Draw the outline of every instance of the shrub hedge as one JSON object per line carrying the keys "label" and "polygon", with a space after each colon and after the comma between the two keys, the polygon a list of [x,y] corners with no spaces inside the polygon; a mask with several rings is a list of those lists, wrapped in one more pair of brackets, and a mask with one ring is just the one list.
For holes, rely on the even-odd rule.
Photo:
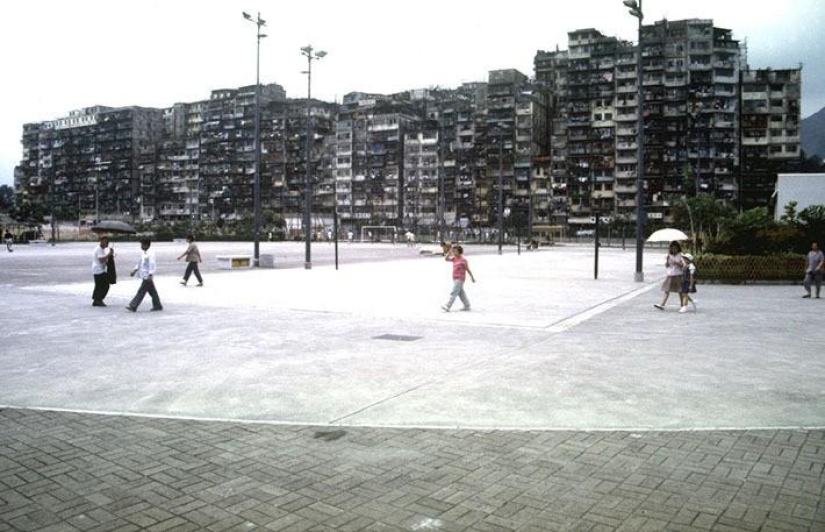
{"label": "shrub hedge", "polygon": [[734,256],[710,254],[703,254],[696,258],[699,280],[704,281],[731,284],[768,282],[789,283],[801,283],[804,277],[805,257],[798,254],[786,254],[767,256]]}

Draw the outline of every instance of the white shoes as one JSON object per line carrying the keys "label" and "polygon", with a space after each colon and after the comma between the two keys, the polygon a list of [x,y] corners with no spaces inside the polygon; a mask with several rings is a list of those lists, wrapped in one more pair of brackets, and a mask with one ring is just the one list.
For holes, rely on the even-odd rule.
{"label": "white shoes", "polygon": [[679,313],[686,313],[688,311],[688,307],[687,306],[683,306],[679,309]]}

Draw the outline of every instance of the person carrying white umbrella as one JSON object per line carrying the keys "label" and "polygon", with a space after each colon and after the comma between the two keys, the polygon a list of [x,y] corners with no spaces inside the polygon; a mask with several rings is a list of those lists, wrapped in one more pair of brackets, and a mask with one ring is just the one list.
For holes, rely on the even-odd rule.
{"label": "person carrying white umbrella", "polygon": [[[681,294],[683,274],[685,266],[685,262],[682,255],[682,248],[678,241],[673,240],[669,246],[668,255],[666,256],[665,265],[667,272],[667,276],[662,284],[663,299],[660,304],[654,304],[654,307],[660,310],[664,310],[670,294],[671,293]],[[680,307],[682,306],[680,300]]]}

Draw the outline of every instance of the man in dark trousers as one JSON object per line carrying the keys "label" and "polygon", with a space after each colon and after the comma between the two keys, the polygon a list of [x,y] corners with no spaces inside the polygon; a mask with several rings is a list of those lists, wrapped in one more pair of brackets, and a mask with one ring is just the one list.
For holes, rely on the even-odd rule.
{"label": "man in dark trousers", "polygon": [[130,275],[134,276],[138,273],[142,281],[137,293],[126,309],[135,313],[148,291],[152,301],[152,311],[162,311],[163,307],[154,283],[154,274],[157,267],[154,252],[149,250],[151,244],[151,240],[141,240],[141,247],[142,253],[140,259]]}
{"label": "man in dark trousers", "polygon": [[108,247],[109,241],[106,235],[100,237],[99,244],[94,250],[92,266],[92,270],[94,281],[94,288],[92,296],[93,301],[92,305],[98,307],[103,307],[107,306],[103,301],[108,293],[110,284],[107,265],[113,250]]}

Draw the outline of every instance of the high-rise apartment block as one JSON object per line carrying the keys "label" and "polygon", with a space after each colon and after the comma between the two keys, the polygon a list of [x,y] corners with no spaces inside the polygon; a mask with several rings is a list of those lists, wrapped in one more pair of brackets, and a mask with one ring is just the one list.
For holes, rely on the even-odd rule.
{"label": "high-rise apartment block", "polygon": [[[597,213],[608,213],[630,220],[636,208],[637,142],[638,113],[643,112],[645,132],[645,205],[649,218],[667,220],[674,201],[701,193],[708,193],[720,200],[750,205],[768,201],[770,190],[763,190],[749,202],[745,193],[752,185],[753,172],[740,164],[740,149],[757,141],[746,140],[757,133],[746,130],[762,124],[764,150],[759,154],[750,148],[745,156],[760,162],[769,160],[766,124],[753,118],[748,127],[742,119],[755,104],[740,105],[740,98],[748,98],[755,80],[770,76],[783,78],[772,86],[784,96],[776,96],[774,109],[786,113],[777,119],[783,142],[793,140],[786,123],[798,124],[799,70],[770,74],[748,71],[741,50],[730,30],[716,28],[710,20],[663,21],[643,27],[641,47],[609,37],[593,29],[570,32],[568,51],[538,52],[535,61],[537,78],[553,92],[553,131],[551,147],[554,177],[567,179],[569,224],[586,224]],[[645,107],[640,111],[637,100],[637,54],[641,53]],[[774,150],[774,158],[781,152],[785,164],[800,154],[789,146]],[[763,80],[760,95],[768,113],[767,80]]]}
{"label": "high-rise apartment block", "polygon": [[754,70],[746,69],[741,72],[741,142],[740,169],[741,203],[744,208],[766,205],[774,192],[778,173],[797,171],[801,153],[800,124],[801,89],[801,73],[800,69],[774,70]]}
{"label": "high-rise apartment block", "polygon": [[335,128],[336,178],[336,193],[339,215],[344,225],[353,228],[375,225],[400,226],[405,215],[404,194],[404,150],[405,134],[417,120],[410,102],[391,96],[356,93],[346,95],[339,109]]}
{"label": "high-rise apartment block", "polygon": [[[711,20],[658,21],[642,28],[641,46],[588,28],[569,32],[567,49],[535,54],[533,78],[514,69],[491,71],[486,82],[468,83],[454,89],[433,88],[390,94],[348,93],[341,103],[289,98],[278,84],[260,86],[261,202],[263,210],[285,220],[290,231],[300,233],[309,178],[313,233],[329,226],[336,211],[343,231],[379,227],[407,228],[434,236],[493,235],[499,224],[512,235],[560,226],[570,231],[591,228],[598,214],[632,226],[637,208],[637,130],[640,113],[644,123],[644,204],[651,223],[668,223],[674,204],[702,192],[741,209],[769,204],[777,172],[793,170],[798,161],[801,70],[751,70],[741,46],[730,30],[715,27]],[[248,224],[253,210],[255,169],[255,86],[213,91],[208,99],[160,109],[94,107],[70,113],[66,118],[23,126],[23,158],[15,174],[16,189],[27,201],[44,204],[58,202],[57,216]],[[646,96],[641,110],[636,97],[639,82]],[[636,79],[639,56],[642,63],[642,80]]]}
{"label": "high-rise apartment block", "polygon": [[144,207],[139,178],[141,161],[154,160],[163,135],[163,115],[160,110],[135,107],[114,108],[97,106],[70,112],[68,116],[54,120],[24,125],[22,162],[15,170],[15,185],[17,192],[33,203],[54,206],[57,214],[82,212],[92,216],[95,212],[117,212],[129,217],[137,217]]}

